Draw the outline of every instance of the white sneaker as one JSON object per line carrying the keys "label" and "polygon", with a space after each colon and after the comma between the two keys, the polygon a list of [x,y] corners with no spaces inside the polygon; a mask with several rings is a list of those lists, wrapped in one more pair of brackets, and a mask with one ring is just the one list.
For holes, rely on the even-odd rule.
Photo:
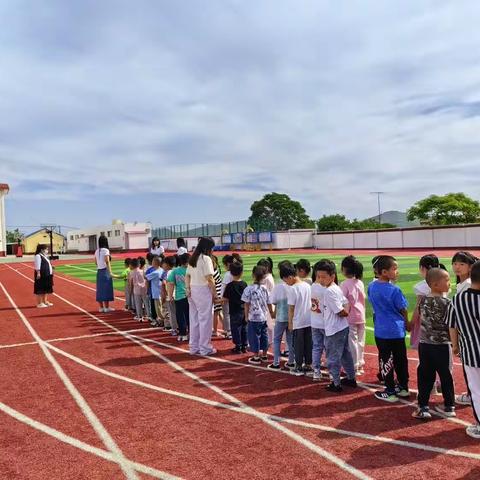
{"label": "white sneaker", "polygon": [[455,408],[456,407],[446,407],[443,405],[436,405],[434,408],[436,411],[440,413],[446,417],[453,418],[451,417],[456,417]]}
{"label": "white sneaker", "polygon": [[356,370],[356,376],[360,376],[364,375],[364,369],[362,368],[360,368]]}
{"label": "white sneaker", "polygon": [[466,434],[473,438],[478,439],[480,439],[480,425],[476,424],[478,425],[472,425],[467,427],[466,430]]}
{"label": "white sneaker", "polygon": [[315,369],[313,373],[313,381],[321,381],[322,377],[322,375],[320,369]]}
{"label": "white sneaker", "polygon": [[134,320],[142,322],[143,320],[143,318],[141,317],[134,316],[133,320],[134,318]]}
{"label": "white sneaker", "polygon": [[104,312],[107,313],[115,311],[115,309],[111,307],[107,308],[106,309],[105,307]]}
{"label": "white sneaker", "polygon": [[462,405],[471,405],[471,400],[470,396],[466,393],[462,393],[464,394],[456,395],[455,396],[455,403]]}
{"label": "white sneaker", "polygon": [[46,308],[49,306],[43,303],[41,303],[37,305],[37,308]]}
{"label": "white sneaker", "polygon": [[103,307],[99,309],[98,312],[101,313],[105,313],[105,309]]}

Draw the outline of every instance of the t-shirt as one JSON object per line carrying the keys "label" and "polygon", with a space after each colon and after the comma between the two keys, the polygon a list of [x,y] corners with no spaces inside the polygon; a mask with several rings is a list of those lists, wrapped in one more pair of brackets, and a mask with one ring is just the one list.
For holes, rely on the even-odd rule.
{"label": "t-shirt", "polygon": [[146,280],[144,276],[144,271],[138,268],[130,273],[133,283],[133,291],[134,295],[139,295],[143,296],[147,295],[147,284]]}
{"label": "t-shirt", "polygon": [[325,329],[325,323],[323,311],[324,307],[324,297],[326,289],[327,288],[316,282],[311,285],[311,324],[312,328]]}
{"label": "t-shirt", "polygon": [[323,305],[323,311],[325,326],[325,336],[331,336],[338,332],[343,330],[349,326],[347,317],[340,316],[339,314],[345,307],[348,303],[348,301],[345,297],[340,287],[337,284],[333,283],[325,289]]}
{"label": "t-shirt", "polygon": [[415,285],[413,289],[416,296],[426,296],[430,294],[431,290],[427,283],[425,279],[415,284]]}
{"label": "t-shirt", "polygon": [[254,284],[246,287],[242,295],[241,300],[245,303],[250,303],[248,321],[255,322],[267,322],[268,304],[269,293],[264,285]]}
{"label": "t-shirt", "polygon": [[343,281],[340,287],[350,306],[350,310],[347,319],[350,325],[365,324],[365,291],[363,282],[361,280],[354,278],[348,278]]}
{"label": "t-shirt", "polygon": [[269,297],[269,303],[276,305],[275,316],[277,322],[288,322],[288,299],[287,295],[289,287],[286,283],[282,281],[281,283],[276,284],[271,295]]}
{"label": "t-shirt", "polygon": [[233,277],[229,270],[227,271],[224,276],[222,280],[222,285],[221,294],[223,295],[224,292],[226,287],[233,279]]}
{"label": "t-shirt", "polygon": [[103,269],[107,268],[107,263],[106,265],[105,257],[110,256],[110,254],[109,249],[106,248],[96,249],[95,256],[97,265],[97,269]]}
{"label": "t-shirt", "polygon": [[262,282],[262,283],[266,288],[269,294],[271,294],[273,291],[275,284],[275,282],[272,274],[271,273],[267,273]]}
{"label": "t-shirt", "polygon": [[292,323],[294,330],[312,326],[311,325],[311,293],[310,286],[305,282],[300,281],[289,287],[287,291],[288,306],[294,306],[294,314]]}
{"label": "t-shirt", "polygon": [[456,291],[457,294],[462,292],[466,290],[471,287],[471,280],[472,279],[468,278],[462,282],[457,284]]}
{"label": "t-shirt", "polygon": [[312,283],[313,283],[311,278],[307,277],[306,277],[302,279],[300,279],[310,285],[312,285]]}
{"label": "t-shirt", "polygon": [[368,296],[373,308],[375,316],[374,329],[375,336],[382,339],[396,339],[405,338],[406,331],[404,318],[400,312],[408,307],[408,302],[399,287],[392,283],[388,282],[377,281],[369,284],[368,291]]}
{"label": "t-shirt", "polygon": [[214,271],[213,262],[211,258],[207,255],[201,254],[198,259],[196,267],[188,266],[187,270],[187,274],[190,275],[191,280],[190,281],[191,286],[204,286],[209,285],[205,277],[209,275],[214,275]]}
{"label": "t-shirt", "polygon": [[186,247],[182,246],[178,248],[176,255],[179,256],[184,254],[188,252]]}
{"label": "t-shirt", "polygon": [[152,247],[150,248],[150,252],[153,256],[154,255],[158,256],[164,253],[165,251],[164,247],[160,245],[160,246],[156,247]]}
{"label": "t-shirt", "polygon": [[126,268],[122,271],[122,272],[121,276],[125,282],[127,282],[129,273],[130,272],[130,268],[128,267]]}
{"label": "t-shirt", "polygon": [[242,296],[244,291],[247,287],[246,282],[240,280],[238,281],[233,280],[227,284],[223,293],[223,297],[229,300],[229,311],[230,315],[237,315],[243,313],[244,309],[244,305],[242,300]]}
{"label": "t-shirt", "polygon": [[178,301],[186,298],[186,286],[185,279],[187,267],[183,266],[179,266],[171,270],[168,275],[167,280],[168,282],[173,283],[175,287],[174,300]]}
{"label": "t-shirt", "polygon": [[158,269],[153,268],[151,272],[145,275],[147,279],[151,288],[151,295],[153,299],[159,299],[161,295],[161,284],[162,278],[166,272],[161,268],[156,268]]}
{"label": "t-shirt", "polygon": [[450,300],[442,296],[433,296],[429,295],[421,299],[419,306],[420,316],[420,343],[435,344],[446,344],[450,343],[449,330],[446,321],[446,316],[448,307]]}
{"label": "t-shirt", "polygon": [[41,254],[36,254],[34,258],[34,266],[35,270],[40,271],[42,270],[42,260],[48,267],[48,271],[49,275],[53,275],[53,268],[49,259],[44,255],[40,253]]}

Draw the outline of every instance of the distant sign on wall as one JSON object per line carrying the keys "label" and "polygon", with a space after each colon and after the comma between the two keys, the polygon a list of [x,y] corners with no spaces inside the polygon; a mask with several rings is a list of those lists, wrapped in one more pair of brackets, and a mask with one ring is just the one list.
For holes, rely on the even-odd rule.
{"label": "distant sign on wall", "polygon": [[232,241],[232,234],[223,234],[222,237],[222,244],[227,245],[229,245],[235,242]]}
{"label": "distant sign on wall", "polygon": [[242,244],[243,242],[243,233],[235,233],[233,234],[232,235],[232,243],[235,244]]}
{"label": "distant sign on wall", "polygon": [[258,239],[259,243],[272,243],[273,241],[273,237],[272,232],[259,232],[258,235]]}
{"label": "distant sign on wall", "polygon": [[258,243],[259,241],[257,232],[250,232],[246,234],[246,242],[249,243]]}

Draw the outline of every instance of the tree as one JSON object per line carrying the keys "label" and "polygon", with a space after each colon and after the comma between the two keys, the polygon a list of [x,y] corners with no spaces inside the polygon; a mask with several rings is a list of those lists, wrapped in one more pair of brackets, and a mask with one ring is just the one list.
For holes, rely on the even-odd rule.
{"label": "tree", "polygon": [[410,222],[417,219],[423,224],[430,225],[446,225],[457,224],[474,223],[480,220],[480,206],[479,202],[460,192],[461,193],[449,193],[442,196],[432,195],[415,203],[407,212],[407,217]]}
{"label": "tree", "polygon": [[325,215],[317,221],[317,229],[320,231],[342,231],[351,229],[351,222],[344,215],[338,214],[332,215]]}
{"label": "tree", "polygon": [[314,223],[309,217],[300,202],[292,200],[288,195],[273,192],[266,195],[261,199],[252,203],[251,208],[252,213],[247,222],[255,231],[268,230],[284,230],[300,228],[314,228]]}
{"label": "tree", "polygon": [[12,231],[6,231],[6,239],[7,243],[17,243],[19,239],[22,240],[24,235],[20,232],[18,228]]}
{"label": "tree", "polygon": [[389,223],[380,223],[375,219],[370,219],[360,220],[354,219],[351,223],[351,230],[368,230],[381,229],[396,228],[396,225]]}

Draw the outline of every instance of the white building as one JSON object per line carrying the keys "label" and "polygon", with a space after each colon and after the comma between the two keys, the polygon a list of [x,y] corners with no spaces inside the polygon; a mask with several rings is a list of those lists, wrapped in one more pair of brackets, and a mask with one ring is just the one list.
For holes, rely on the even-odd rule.
{"label": "white building", "polygon": [[5,212],[4,197],[8,194],[9,190],[9,185],[7,184],[0,183],[0,257],[5,256],[7,248],[6,245],[6,223]]}
{"label": "white building", "polygon": [[137,222],[129,223],[125,223],[120,220],[114,220],[111,225],[98,226],[93,228],[69,231],[67,234],[67,252],[92,252],[96,250],[98,243],[98,239],[101,235],[105,235],[108,240],[110,249],[115,250],[148,250],[151,233],[151,224]]}

